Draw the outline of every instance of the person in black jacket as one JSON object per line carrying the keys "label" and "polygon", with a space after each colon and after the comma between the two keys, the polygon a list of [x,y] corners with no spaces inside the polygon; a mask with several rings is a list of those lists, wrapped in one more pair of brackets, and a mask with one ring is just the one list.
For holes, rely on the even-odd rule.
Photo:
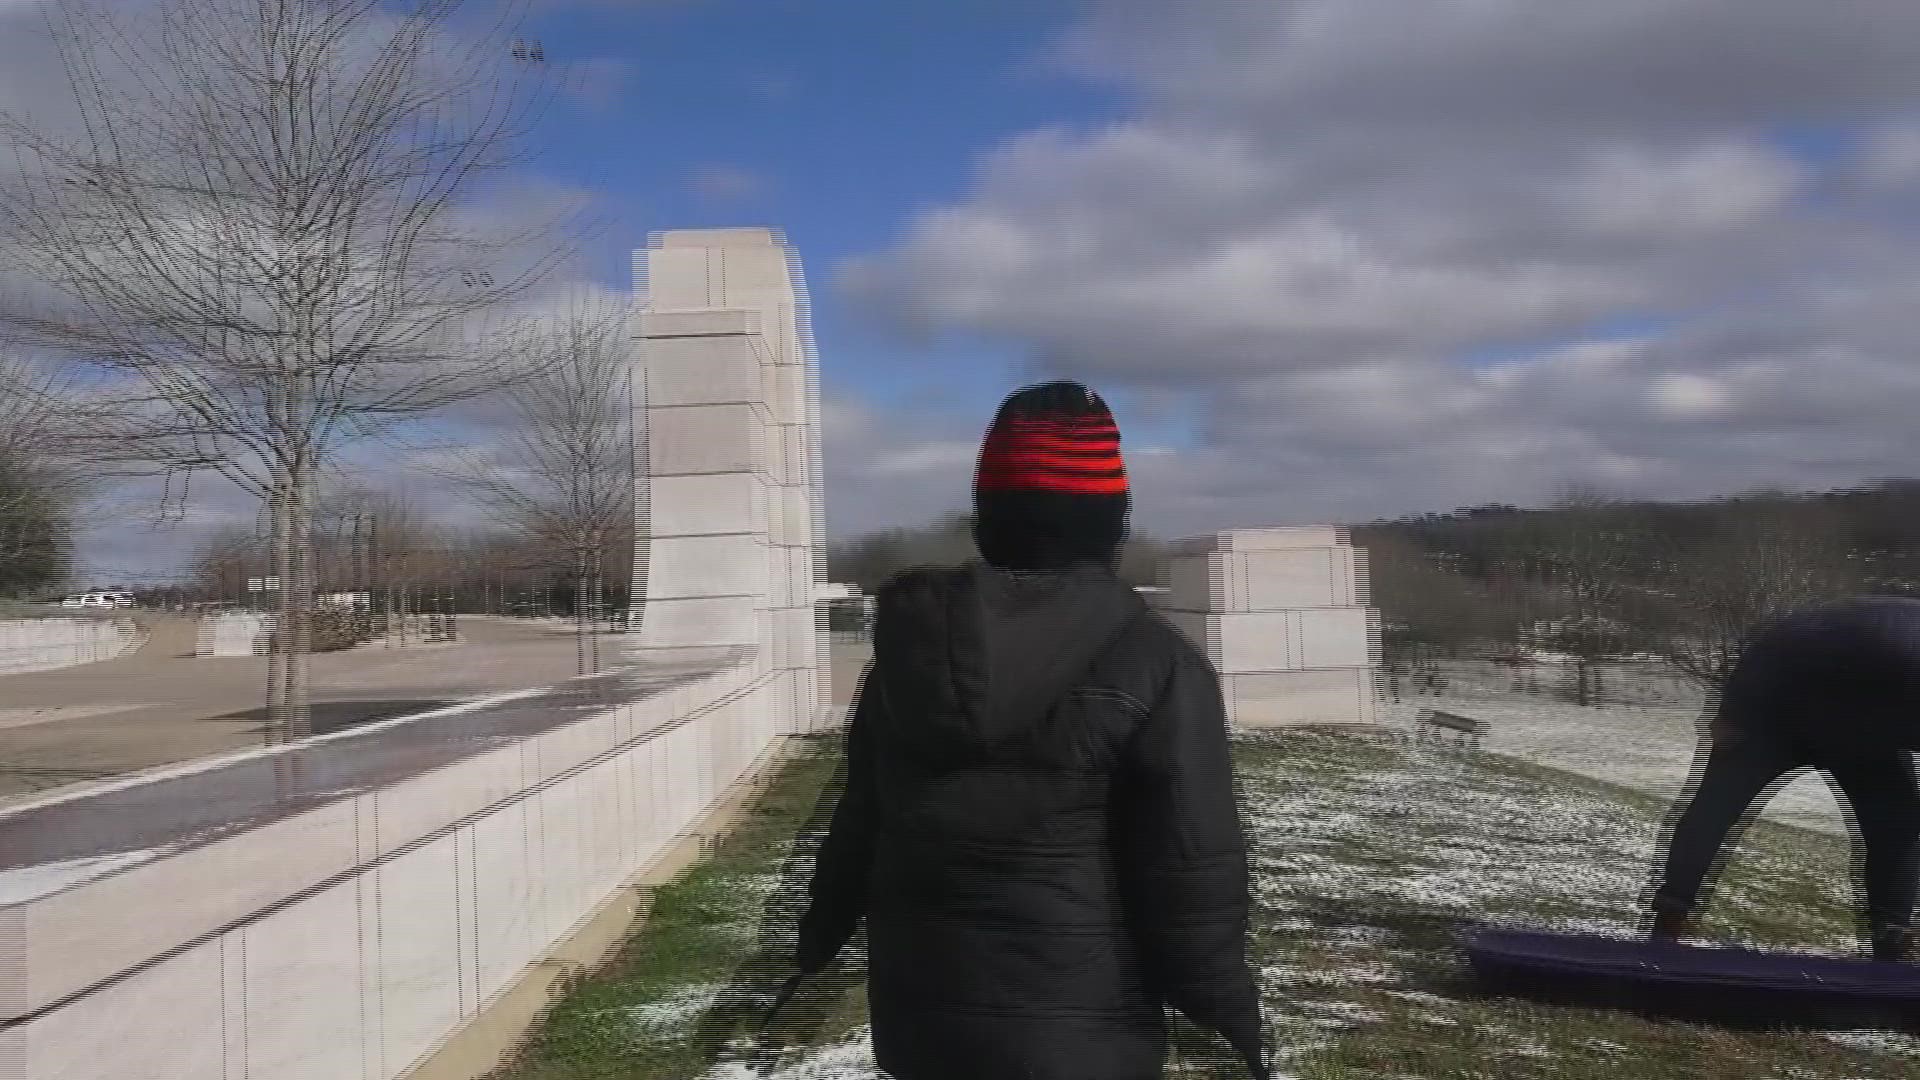
{"label": "person in black jacket", "polygon": [[878,591],[874,662],[858,695],[848,733],[846,781],[818,856],[795,958],[802,974],[822,971],[866,919],[871,1030],[876,1063],[898,1080],[1140,1080],[1161,1076],[1167,1053],[1167,1004],[1223,1036],[1256,1077],[1269,1075],[1257,987],[1246,955],[1250,910],[1248,858],[1233,785],[1225,712],[1217,674],[1203,655],[1114,574],[1130,505],[1117,428],[1102,399],[1077,383],[1053,383],[1018,391],[1001,406],[984,445],[975,486],[977,561],[958,568],[907,570]]}
{"label": "person in black jacket", "polygon": [[1920,599],[1866,596],[1801,609],[1761,627],[1749,637],[1723,689],[1711,726],[1710,751],[1696,791],[1676,821],[1653,902],[1655,938],[1673,939],[1692,932],[1704,882],[1717,871],[1723,844],[1762,795],[1778,788],[1789,774],[1808,767],[1824,770],[1849,805],[1857,844],[1864,849],[1865,913],[1872,956],[1884,960],[1913,960],[1912,920],[1920,862],[1920,799],[1911,752],[1920,745]]}

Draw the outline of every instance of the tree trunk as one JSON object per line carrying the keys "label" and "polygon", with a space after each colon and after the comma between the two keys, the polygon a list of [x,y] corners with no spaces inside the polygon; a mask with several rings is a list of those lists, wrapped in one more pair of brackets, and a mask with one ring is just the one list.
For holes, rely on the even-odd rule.
{"label": "tree trunk", "polygon": [[[285,742],[290,731],[285,672],[288,653],[286,629],[286,591],[277,588],[268,636],[269,654],[267,698],[269,742]],[[287,474],[285,468],[277,467],[277,474],[270,500],[271,544],[270,575],[283,575],[289,572],[288,513]],[[284,578],[277,582],[269,575],[261,584],[263,589],[269,584],[284,585]]]}
{"label": "tree trunk", "polygon": [[576,634],[577,674],[587,674],[586,638],[585,634],[586,572],[587,553],[583,547],[577,547],[575,562],[575,583],[576,593],[574,607]]}
{"label": "tree trunk", "polygon": [[312,476],[302,461],[297,461],[283,471],[273,501],[273,573],[277,587],[273,631],[270,637],[269,689],[268,693],[269,725],[278,741],[285,742],[303,738],[312,733],[307,655],[310,645],[310,611],[312,603],[312,570],[309,498]]}
{"label": "tree trunk", "polygon": [[316,577],[312,533],[314,475],[310,462],[303,453],[297,460],[290,488],[289,523],[291,579],[281,581],[283,594],[289,598],[286,610],[290,613],[289,650],[285,671],[290,738],[304,738],[312,733],[310,694],[311,629]]}
{"label": "tree trunk", "polygon": [[603,545],[596,545],[593,555],[592,576],[593,591],[592,624],[592,654],[593,669],[596,674],[601,670],[600,655],[600,643],[604,620],[604,558]]}

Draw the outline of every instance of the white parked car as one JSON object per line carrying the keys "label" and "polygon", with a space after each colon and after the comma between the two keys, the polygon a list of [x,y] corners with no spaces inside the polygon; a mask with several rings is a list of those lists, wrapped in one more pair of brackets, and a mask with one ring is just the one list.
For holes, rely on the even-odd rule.
{"label": "white parked car", "polygon": [[124,591],[103,591],[86,593],[76,597],[68,597],[63,602],[64,607],[78,607],[84,609],[104,609],[129,608],[135,606],[132,594]]}

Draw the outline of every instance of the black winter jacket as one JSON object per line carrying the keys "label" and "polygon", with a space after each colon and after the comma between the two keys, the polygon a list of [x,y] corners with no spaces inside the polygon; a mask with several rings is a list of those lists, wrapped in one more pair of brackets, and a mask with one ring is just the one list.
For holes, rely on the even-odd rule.
{"label": "black winter jacket", "polygon": [[875,661],[860,691],[849,731],[847,780],[817,860],[796,959],[805,973],[824,968],[866,917],[871,1032],[878,1065],[901,1080],[1126,1080],[1161,1076],[1167,1040],[1163,1004],[1222,1034],[1257,1075],[1265,1076],[1258,993],[1247,959],[1249,876],[1218,676],[1203,655],[1105,566],[1012,574],[974,563],[962,568],[909,570],[884,587],[877,600]]}
{"label": "black winter jacket", "polygon": [[1714,726],[1715,740],[1736,739],[1744,733],[1785,736],[1799,746],[1836,754],[1920,749],[1920,598],[1866,595],[1804,607],[1763,625],[1750,634],[1724,688]]}

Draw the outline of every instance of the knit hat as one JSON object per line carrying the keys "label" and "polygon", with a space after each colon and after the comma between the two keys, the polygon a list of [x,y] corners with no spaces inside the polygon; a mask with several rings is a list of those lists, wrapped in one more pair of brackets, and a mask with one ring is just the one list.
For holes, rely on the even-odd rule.
{"label": "knit hat", "polygon": [[984,442],[975,482],[975,542],[987,563],[1005,569],[1059,569],[1080,561],[1112,562],[1128,532],[1130,497],[1115,421],[1104,401],[1093,391],[1076,382],[1060,381],[1025,388],[1008,397],[998,410]]}

